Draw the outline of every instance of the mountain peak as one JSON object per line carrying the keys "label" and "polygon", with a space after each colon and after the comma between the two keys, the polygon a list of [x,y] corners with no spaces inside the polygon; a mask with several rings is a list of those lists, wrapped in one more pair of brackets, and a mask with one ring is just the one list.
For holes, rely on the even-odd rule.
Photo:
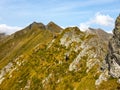
{"label": "mountain peak", "polygon": [[115,27],[113,31],[113,36],[109,42],[109,48],[108,53],[106,57],[106,62],[108,65],[109,74],[113,77],[116,78],[120,79],[120,49],[119,51],[120,47],[120,15],[119,15],[116,20],[115,23]]}
{"label": "mountain peak", "polygon": [[102,29],[101,28],[97,28],[97,29],[89,27],[90,28],[86,31],[88,32],[101,34],[108,33],[106,32]]}
{"label": "mountain peak", "polygon": [[27,27],[29,29],[33,29],[31,30],[35,29],[33,30],[37,29],[46,30],[50,30],[51,32],[58,33],[62,30],[63,30],[63,29],[52,21],[51,21],[46,25],[44,25],[44,24],[40,22],[40,23],[34,21],[34,22]]}
{"label": "mountain peak", "polygon": [[120,29],[119,25],[120,27],[120,15],[119,15],[116,20],[115,23],[115,28],[119,27]]}
{"label": "mountain peak", "polygon": [[65,30],[77,32],[83,32],[76,26],[72,27],[67,27]]}
{"label": "mountain peak", "polygon": [[35,21],[31,24],[37,24],[37,22]]}
{"label": "mountain peak", "polygon": [[51,21],[46,25],[46,29],[52,31],[50,32],[59,33],[62,29],[63,31],[63,29],[52,21]]}
{"label": "mountain peak", "polygon": [[40,22],[41,23],[34,22],[27,27],[30,29],[43,29],[44,30],[45,29],[45,25],[44,24]]}
{"label": "mountain peak", "polygon": [[46,25],[51,24],[56,24],[52,21],[51,21]]}
{"label": "mountain peak", "polygon": [[120,15],[119,15],[116,20],[115,23],[115,27],[113,31],[114,36],[118,38],[119,40],[120,38]]}

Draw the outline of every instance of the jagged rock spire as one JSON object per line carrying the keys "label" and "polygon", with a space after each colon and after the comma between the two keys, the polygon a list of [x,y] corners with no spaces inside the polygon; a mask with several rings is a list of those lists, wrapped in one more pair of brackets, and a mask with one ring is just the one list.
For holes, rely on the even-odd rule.
{"label": "jagged rock spire", "polygon": [[120,78],[120,15],[119,15],[116,20],[115,23],[115,27],[113,31],[113,36],[109,42],[109,48],[108,53],[106,57],[106,62],[108,65],[109,74],[115,78]]}
{"label": "jagged rock spire", "polygon": [[119,40],[120,38],[120,15],[119,15],[116,20],[115,23],[115,27],[113,31],[114,36],[118,38]]}

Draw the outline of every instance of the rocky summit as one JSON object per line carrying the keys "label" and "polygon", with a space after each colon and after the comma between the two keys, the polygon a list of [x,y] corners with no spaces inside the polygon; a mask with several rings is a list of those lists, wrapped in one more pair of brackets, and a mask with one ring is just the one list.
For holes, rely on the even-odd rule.
{"label": "rocky summit", "polygon": [[[118,17],[115,24],[114,34],[112,35],[106,32],[101,29],[96,29],[90,28],[86,31],[82,31],[77,27],[68,27],[63,29],[59,26],[53,22],[51,22],[46,25],[40,23],[34,22],[23,29],[17,32],[2,39],[0,43],[0,90],[120,90],[120,79],[119,81],[120,74],[119,43],[120,17]],[[112,36],[112,38],[109,42],[109,40]]]}
{"label": "rocky summit", "polygon": [[119,81],[120,77],[120,15],[119,15],[116,20],[115,25],[115,27],[113,31],[113,36],[110,41],[109,44],[109,48],[108,53],[106,57],[106,62],[108,65],[109,74],[113,77],[118,79],[118,80],[120,84],[120,79]]}

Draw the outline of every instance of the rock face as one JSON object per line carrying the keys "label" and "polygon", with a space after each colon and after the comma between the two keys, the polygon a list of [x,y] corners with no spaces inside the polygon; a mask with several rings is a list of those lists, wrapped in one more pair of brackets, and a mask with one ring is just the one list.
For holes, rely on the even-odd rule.
{"label": "rock face", "polygon": [[113,31],[113,36],[109,42],[109,48],[108,53],[106,57],[106,62],[108,65],[108,70],[110,75],[115,78],[120,78],[120,15],[119,15],[116,20],[115,25],[115,27]]}

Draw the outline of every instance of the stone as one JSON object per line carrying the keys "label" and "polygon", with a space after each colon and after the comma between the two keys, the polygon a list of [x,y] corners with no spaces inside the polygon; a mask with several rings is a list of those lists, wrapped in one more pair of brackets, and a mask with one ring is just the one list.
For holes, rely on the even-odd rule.
{"label": "stone", "polygon": [[110,75],[115,78],[120,78],[120,15],[119,15],[116,20],[115,23],[115,27],[113,31],[113,37],[110,39],[108,47],[110,47],[108,49],[108,53],[105,59],[107,64],[108,64],[108,70]]}

